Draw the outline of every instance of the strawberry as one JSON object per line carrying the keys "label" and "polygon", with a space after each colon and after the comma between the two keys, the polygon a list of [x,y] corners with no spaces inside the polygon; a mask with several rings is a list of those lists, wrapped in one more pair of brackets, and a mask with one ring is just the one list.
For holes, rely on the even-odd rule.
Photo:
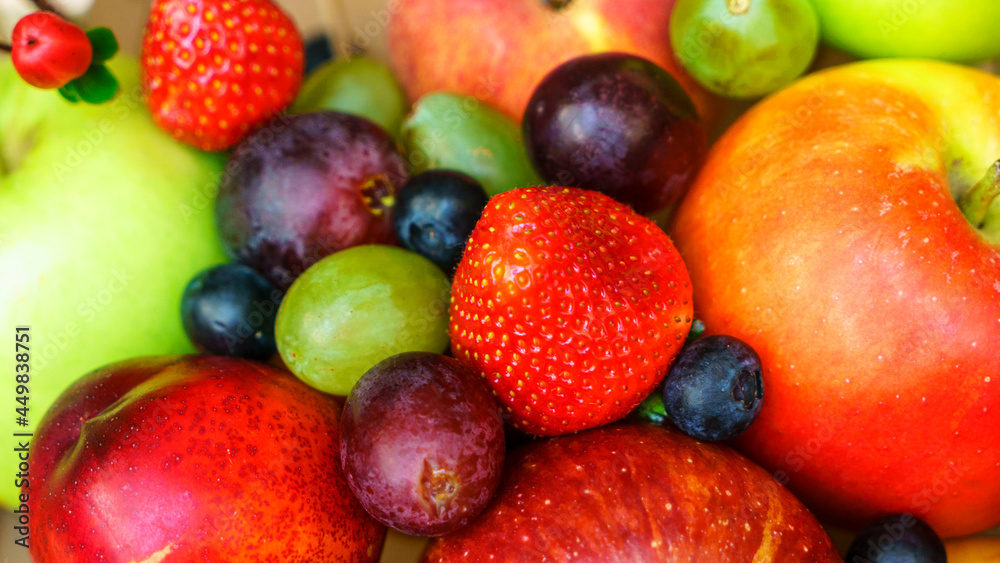
{"label": "strawberry", "polygon": [[649,220],[601,193],[571,188],[521,188],[493,197],[468,241],[453,282],[449,329],[455,358],[479,371],[509,414],[514,427],[538,435],[557,435],[598,426],[623,417],[657,386],[684,343],[692,321],[692,290],[686,266],[666,234]]}
{"label": "strawberry", "polygon": [[304,60],[302,40],[290,18],[268,0],[154,0],[144,36],[141,58],[142,80],[146,101],[156,123],[179,140],[204,150],[218,150],[230,147],[289,105],[294,98],[302,82]]}

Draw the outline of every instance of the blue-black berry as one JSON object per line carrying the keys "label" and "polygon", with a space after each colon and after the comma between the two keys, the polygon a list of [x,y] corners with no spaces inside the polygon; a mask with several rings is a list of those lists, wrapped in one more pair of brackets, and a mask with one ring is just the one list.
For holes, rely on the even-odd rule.
{"label": "blue-black berry", "polygon": [[412,177],[398,193],[393,213],[395,233],[403,246],[429,259],[449,274],[453,273],[461,257],[466,242],[488,201],[488,195],[476,180],[462,173],[445,170],[432,170]]}
{"label": "blue-black berry", "polygon": [[882,518],[862,530],[852,543],[845,558],[845,563],[946,563],[946,549],[941,539],[928,524],[910,514],[896,514]]}
{"label": "blue-black berry", "polygon": [[190,340],[201,350],[217,355],[232,356],[264,360],[276,353],[274,330],[275,318],[283,294],[273,287],[268,280],[251,268],[240,264],[230,264],[211,268],[200,273],[188,284],[182,297],[181,314],[184,328]]}
{"label": "blue-black berry", "polygon": [[704,441],[718,441],[730,439],[744,432],[757,417],[761,409],[764,392],[759,356],[749,345],[736,338],[723,335],[712,335],[697,339],[683,348],[665,378],[663,390],[664,408],[669,419],[684,433]]}

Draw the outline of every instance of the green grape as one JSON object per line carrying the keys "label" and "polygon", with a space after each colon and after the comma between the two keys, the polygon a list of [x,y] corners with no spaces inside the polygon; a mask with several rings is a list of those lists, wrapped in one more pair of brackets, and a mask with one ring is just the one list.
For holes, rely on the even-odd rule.
{"label": "green grape", "polygon": [[736,98],[751,98],[767,94],[792,82],[808,68],[817,48],[819,32],[817,16],[808,0],[677,0],[671,19],[670,28],[672,46],[685,69],[708,89],[720,95]]}
{"label": "green grape", "polygon": [[520,126],[506,115],[474,98],[455,94],[439,92],[426,95],[417,101],[402,127],[403,142],[408,160],[414,168],[413,175],[432,169],[450,169],[465,173],[480,182],[490,196],[515,188],[545,185],[530,162],[522,137]]}
{"label": "green grape", "polygon": [[338,252],[323,259],[306,270],[291,286],[278,311],[275,330],[278,350],[287,367],[310,386],[335,395],[346,395],[365,372],[380,361],[396,354],[412,351],[443,352],[449,343],[447,331],[450,284],[443,272],[429,260],[401,248],[377,245],[362,245]]}
{"label": "green grape", "polygon": [[398,140],[402,122],[408,108],[408,103],[401,87],[389,68],[376,60],[364,57],[356,57],[348,59],[336,59],[322,65],[307,78],[290,109],[294,114],[322,110],[332,110],[364,117],[378,124]]}

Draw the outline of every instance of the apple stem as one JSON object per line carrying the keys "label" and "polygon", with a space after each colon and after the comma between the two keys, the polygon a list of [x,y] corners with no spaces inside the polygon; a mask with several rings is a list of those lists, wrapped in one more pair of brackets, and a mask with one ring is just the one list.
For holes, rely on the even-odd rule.
{"label": "apple stem", "polygon": [[963,214],[972,225],[991,243],[995,245],[1000,245],[1000,159],[991,165],[984,178],[972,187],[959,201],[959,206]]}
{"label": "apple stem", "polygon": [[727,0],[727,9],[731,15],[740,15],[745,14],[749,10],[750,6],[750,0]]}
{"label": "apple stem", "polygon": [[12,47],[11,45],[6,43],[0,42],[0,51],[9,53],[12,52]]}

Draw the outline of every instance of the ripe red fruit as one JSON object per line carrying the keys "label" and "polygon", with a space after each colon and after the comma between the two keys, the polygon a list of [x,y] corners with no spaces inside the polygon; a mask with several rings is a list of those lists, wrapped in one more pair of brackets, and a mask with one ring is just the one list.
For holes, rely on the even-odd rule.
{"label": "ripe red fruit", "polygon": [[29,84],[38,88],[51,89],[61,88],[71,81],[83,75],[91,65],[93,54],[92,45],[85,32],[78,26],[50,12],[41,11],[28,14],[17,22],[12,34],[11,56],[13,64],[18,74]]}
{"label": "ripe red fruit", "polygon": [[491,200],[468,242],[453,283],[450,332],[455,356],[481,373],[511,416],[514,427],[537,435],[556,435],[598,426],[625,416],[659,383],[684,342],[692,321],[692,290],[686,267],[667,235],[652,222],[603,194],[572,188],[525,188],[502,193]]}
{"label": "ripe red fruit", "polygon": [[232,146],[290,104],[301,85],[304,65],[302,40],[290,18],[268,0],[156,0],[152,6],[144,37],[141,57],[142,81],[147,104],[156,123],[179,140],[204,150],[221,150]]}

